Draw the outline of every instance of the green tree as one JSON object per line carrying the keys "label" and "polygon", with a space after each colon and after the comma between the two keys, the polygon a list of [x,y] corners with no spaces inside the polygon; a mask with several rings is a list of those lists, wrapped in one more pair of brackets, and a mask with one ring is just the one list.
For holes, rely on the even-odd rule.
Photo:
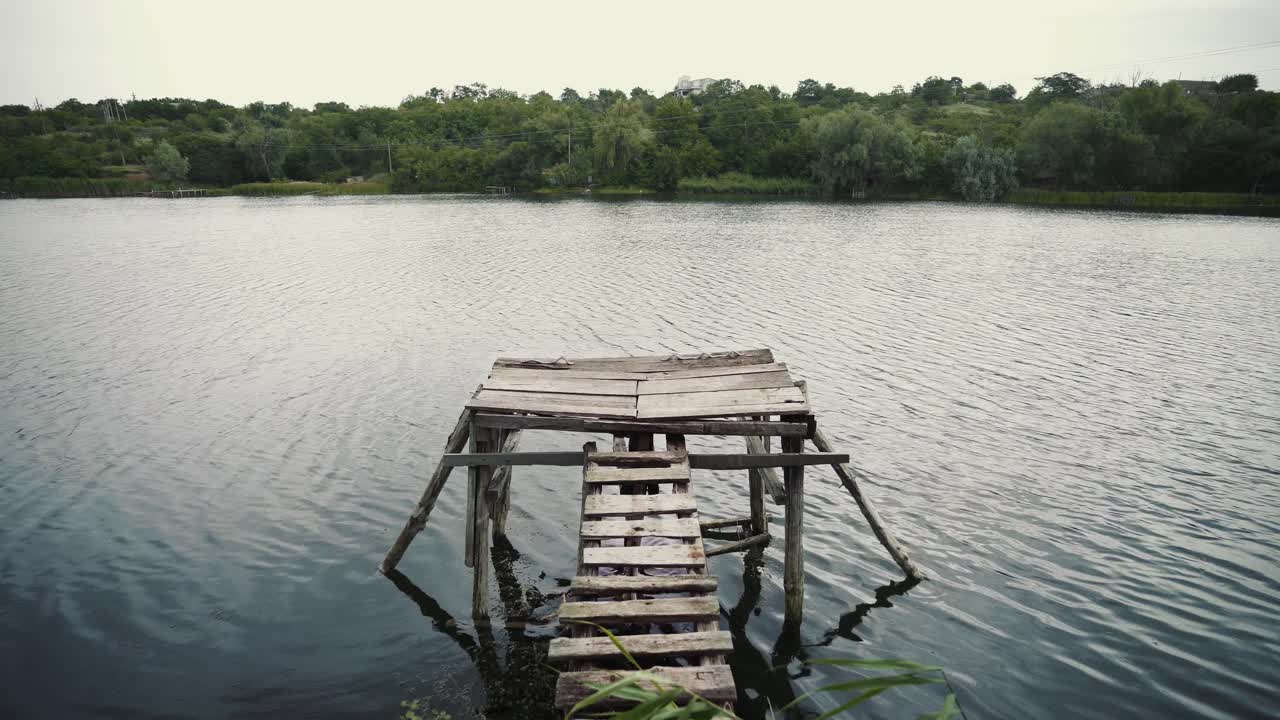
{"label": "green tree", "polygon": [[1154,147],[1154,160],[1150,177],[1156,184],[1169,185],[1176,184],[1186,165],[1187,154],[1197,129],[1207,114],[1207,109],[1197,100],[1186,95],[1181,86],[1174,80],[1159,86],[1145,86],[1126,91],[1119,99],[1119,110],[1132,125],[1142,131],[1151,141]]}
{"label": "green tree", "polygon": [[1130,126],[1120,114],[1083,106],[1078,103],[1054,103],[1040,111],[1026,126],[1019,150],[1020,162],[1024,180],[1034,183],[1049,183],[1059,187],[1091,189],[1132,189],[1147,176],[1153,153],[1152,145],[1148,139]]}
{"label": "green tree", "polygon": [[167,141],[160,141],[152,153],[147,157],[146,164],[149,174],[155,179],[163,183],[172,183],[185,178],[190,168],[188,160],[182,156],[176,148]]}
{"label": "green tree", "polygon": [[1001,198],[1008,192],[1017,188],[1016,163],[1013,151],[1006,148],[996,148],[982,142],[973,135],[960,138],[945,154],[944,161],[952,177],[952,189],[968,202],[990,202]]}
{"label": "green tree", "polygon": [[611,176],[612,180],[625,182],[632,163],[653,140],[655,134],[649,127],[641,105],[637,102],[621,100],[613,103],[603,115],[594,130],[593,154],[597,168],[604,175]]}
{"label": "green tree", "polygon": [[900,124],[889,122],[865,110],[852,108],[804,120],[802,130],[813,148],[812,175],[830,194],[841,195],[847,192],[856,197],[862,194],[870,184],[888,185],[914,177],[918,169],[919,155],[910,130]]}
{"label": "green tree", "polygon": [[1257,90],[1258,86],[1258,79],[1256,75],[1252,74],[1238,74],[1224,77],[1217,84],[1217,91],[1222,94],[1232,94]]}
{"label": "green tree", "polygon": [[988,99],[993,102],[1000,103],[1012,103],[1016,97],[1017,92],[1013,85],[1005,83],[991,88],[988,93]]}

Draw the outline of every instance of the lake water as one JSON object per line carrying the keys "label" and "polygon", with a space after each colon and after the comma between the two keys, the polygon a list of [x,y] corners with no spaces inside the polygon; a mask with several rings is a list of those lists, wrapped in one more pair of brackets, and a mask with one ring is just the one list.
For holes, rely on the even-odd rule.
{"label": "lake water", "polygon": [[[782,632],[781,534],[765,552],[713,558],[745,718],[845,675],[802,663],[821,656],[901,658],[945,666],[968,718],[1275,717],[1280,692],[1280,221],[1265,219],[1057,211],[936,204],[538,200],[441,197],[0,201],[0,716],[27,718],[396,718],[403,700],[462,717],[544,716],[554,678],[542,665],[561,581],[574,573],[579,473],[569,468],[517,468],[508,548],[497,553],[493,630],[472,628],[461,545],[465,482],[456,474],[392,583],[375,569],[429,476],[461,406],[496,355],[651,354],[768,346],[808,382],[822,427],[870,478],[865,490],[932,580],[908,589],[829,469],[809,473],[807,616],[798,634]],[[745,473],[696,473],[694,488],[706,517],[745,514]],[[930,686],[880,695],[861,717],[910,718],[939,706],[946,689]],[[532,433],[521,449],[574,449],[586,438]],[[802,705],[806,718],[838,703],[824,695]],[[737,441],[704,439],[695,448],[740,450]]]}

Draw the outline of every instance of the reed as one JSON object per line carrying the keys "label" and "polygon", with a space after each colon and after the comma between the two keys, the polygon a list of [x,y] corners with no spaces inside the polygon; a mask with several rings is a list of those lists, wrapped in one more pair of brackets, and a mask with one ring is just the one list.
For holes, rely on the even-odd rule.
{"label": "reed", "polygon": [[153,189],[153,184],[145,182],[134,182],[121,178],[56,178],[36,176],[22,176],[0,183],[0,191],[12,193],[16,196],[42,198],[79,197],[118,197],[127,196]]}
{"label": "reed", "polygon": [[[692,720],[740,720],[739,716],[685,688],[644,671],[619,638],[605,628],[594,623],[581,623],[593,626],[606,635],[635,671],[612,683],[595,688],[595,692],[578,703],[566,714],[566,719],[584,715],[631,720],[665,720],[669,718],[688,718]],[[863,671],[889,671],[889,673],[857,677],[829,684],[801,696],[770,714],[779,717],[789,716],[786,712],[817,693],[852,695],[834,709],[822,713],[816,720],[830,720],[893,688],[934,684],[950,685],[940,666],[927,666],[908,661],[837,658],[818,658],[805,661],[807,665],[824,665]],[[938,711],[921,716],[918,720],[949,720],[962,715],[954,692],[949,692]],[[627,710],[607,710],[603,707],[621,702],[631,704]],[[683,706],[676,705],[681,698],[689,698]]]}

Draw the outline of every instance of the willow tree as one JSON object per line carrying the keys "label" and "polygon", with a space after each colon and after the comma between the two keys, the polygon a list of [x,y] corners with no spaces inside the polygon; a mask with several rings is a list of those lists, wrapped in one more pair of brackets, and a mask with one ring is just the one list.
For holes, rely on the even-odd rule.
{"label": "willow tree", "polygon": [[626,100],[613,103],[597,123],[594,129],[594,142],[593,151],[596,167],[603,174],[617,177],[625,174],[635,159],[653,142],[654,133],[648,126],[648,119],[641,104],[635,101]]}
{"label": "willow tree", "polygon": [[944,162],[951,176],[952,189],[969,202],[989,202],[997,200],[1018,186],[1015,154],[1011,149],[994,147],[969,134],[959,139],[944,155]]}
{"label": "willow tree", "polygon": [[889,185],[914,178],[919,170],[920,152],[915,143],[912,131],[905,126],[885,120],[873,113],[855,107],[804,120],[801,127],[812,151],[811,174],[833,196],[848,193],[853,197],[863,197],[869,184]]}

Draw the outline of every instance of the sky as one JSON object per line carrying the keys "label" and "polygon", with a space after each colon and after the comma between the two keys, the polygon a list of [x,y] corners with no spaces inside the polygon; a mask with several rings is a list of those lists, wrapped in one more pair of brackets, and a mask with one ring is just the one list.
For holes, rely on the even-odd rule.
{"label": "sky", "polygon": [[275,0],[200,2],[133,0],[6,0],[0,31],[0,104],[139,97],[213,98],[239,106],[258,100],[308,107],[321,100],[393,107],[410,94],[475,82],[522,92],[642,88],[662,95],[682,76],[732,78],[791,91],[805,77],[876,94],[935,75],[996,84],[1009,82],[1024,94],[1039,76],[1067,70],[1096,81],[1128,81],[1137,73],[1157,79],[1211,79],[1237,72],[1256,72],[1265,89],[1280,90],[1280,0],[1244,1],[1109,0],[1035,1],[767,3],[647,0],[643,3],[547,2],[344,2]]}

